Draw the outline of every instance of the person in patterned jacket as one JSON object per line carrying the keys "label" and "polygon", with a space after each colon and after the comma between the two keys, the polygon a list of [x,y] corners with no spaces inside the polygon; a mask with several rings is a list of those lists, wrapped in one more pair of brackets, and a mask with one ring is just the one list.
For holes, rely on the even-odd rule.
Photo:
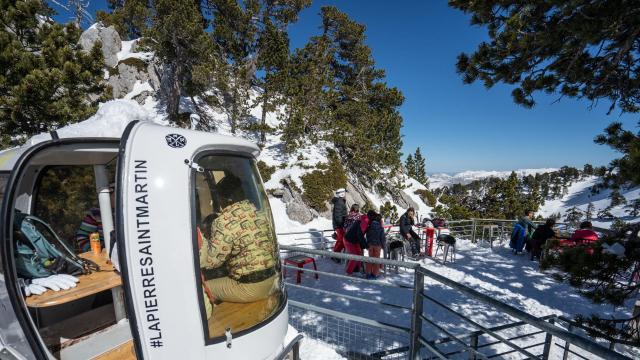
{"label": "person in patterned jacket", "polygon": [[[227,175],[217,186],[223,202],[222,211],[212,223],[208,234],[203,234],[199,252],[199,261],[203,274],[205,291],[210,301],[251,302],[266,298],[278,290],[279,284],[276,268],[278,261],[275,236],[267,211],[259,211],[254,204],[245,198],[242,189],[240,179],[232,175]],[[211,304],[207,304],[207,318],[211,313]],[[221,276],[207,276],[212,272],[225,275]]]}

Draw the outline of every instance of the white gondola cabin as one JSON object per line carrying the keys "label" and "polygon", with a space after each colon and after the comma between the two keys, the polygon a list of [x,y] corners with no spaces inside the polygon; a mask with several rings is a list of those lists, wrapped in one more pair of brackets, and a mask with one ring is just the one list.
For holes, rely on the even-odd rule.
{"label": "white gondola cabin", "polygon": [[[0,153],[0,195],[2,199],[1,236],[2,275],[0,287],[0,357],[13,356],[18,359],[60,358],[65,359],[111,358],[166,359],[270,359],[283,357],[292,347],[284,341],[293,337],[288,331],[287,302],[281,275],[274,225],[269,204],[254,160],[260,150],[255,144],[239,138],[167,127],[145,122],[132,122],[120,138],[57,138],[55,132],[50,140]],[[16,228],[17,214],[29,214],[50,221],[52,236],[67,244],[81,260],[100,266],[78,276],[77,287],[58,291],[49,290],[39,295],[25,296],[30,279],[22,279],[15,266]],[[67,221],[82,199],[91,199],[100,215],[104,250],[98,254],[79,248],[73,233],[79,222]],[[75,192],[60,190],[73,178]]]}

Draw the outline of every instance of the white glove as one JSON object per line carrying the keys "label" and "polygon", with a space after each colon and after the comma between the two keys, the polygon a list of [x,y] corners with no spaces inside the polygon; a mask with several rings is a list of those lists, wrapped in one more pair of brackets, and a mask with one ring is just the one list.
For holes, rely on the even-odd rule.
{"label": "white glove", "polygon": [[32,281],[33,284],[40,285],[55,291],[62,289],[66,290],[76,286],[78,279],[72,276],[63,274],[53,275],[46,278],[39,278]]}
{"label": "white glove", "polygon": [[47,289],[41,285],[33,284],[34,283],[24,286],[25,296],[28,296],[26,297],[33,295],[39,295],[47,291]]}

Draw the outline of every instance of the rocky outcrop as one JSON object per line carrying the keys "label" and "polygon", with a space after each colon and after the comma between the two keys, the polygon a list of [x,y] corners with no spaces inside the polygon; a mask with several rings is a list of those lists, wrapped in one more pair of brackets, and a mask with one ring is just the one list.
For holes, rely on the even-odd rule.
{"label": "rocky outcrop", "polygon": [[[131,46],[125,50],[127,58],[119,59],[118,55],[122,49],[122,42],[118,33],[113,26],[106,27],[99,23],[92,26],[83,32],[80,37],[79,44],[84,50],[89,51],[99,40],[102,45],[102,52],[104,56],[108,74],[107,83],[112,89],[113,98],[122,98],[129,94],[129,98],[137,101],[142,104],[147,96],[151,95],[160,88],[160,82],[156,65],[150,56],[145,56],[145,53],[135,53],[138,49],[137,41],[126,44]],[[148,83],[150,86],[139,86],[136,90],[136,83],[143,84]],[[136,93],[132,93],[135,89]]]}
{"label": "rocky outcrop", "polygon": [[413,207],[414,209],[418,209],[419,205],[409,196],[403,191],[398,191],[398,193],[393,196],[392,196],[395,203],[399,206],[406,209],[410,207]]}
{"label": "rocky outcrop", "polygon": [[371,203],[363,190],[362,190],[360,185],[350,180],[347,183],[346,191],[347,189],[346,198],[346,202],[348,207],[355,203],[360,205],[361,207],[368,202]]}
{"label": "rocky outcrop", "polygon": [[[157,75],[157,71],[154,63],[148,63],[144,60],[132,57],[120,61],[116,66],[110,70],[108,83],[112,88],[114,98],[121,98],[133,91],[135,85],[138,81],[142,83],[148,82],[151,87],[154,91],[159,89],[160,82]],[[145,96],[140,100],[144,100]]]}
{"label": "rocky outcrop", "polygon": [[114,67],[118,65],[118,53],[121,49],[121,40],[119,35],[113,26],[105,27],[100,23],[96,23],[81,34],[79,41],[79,45],[86,51],[90,51],[96,42],[100,41],[102,45],[102,53],[105,60],[105,64],[109,67]]}
{"label": "rocky outcrop", "polygon": [[318,213],[305,204],[302,197],[291,184],[291,180],[287,178],[282,180],[283,190],[282,200],[286,205],[286,212],[289,218],[292,220],[305,224],[311,221],[318,216]]}

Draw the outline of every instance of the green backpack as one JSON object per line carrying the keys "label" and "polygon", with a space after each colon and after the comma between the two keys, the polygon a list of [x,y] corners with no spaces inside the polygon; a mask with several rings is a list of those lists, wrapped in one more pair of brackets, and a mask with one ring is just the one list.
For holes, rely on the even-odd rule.
{"label": "green backpack", "polygon": [[[67,246],[56,234],[47,223],[37,217],[20,213],[16,213],[14,224],[15,252],[15,265],[19,277],[29,279],[46,277],[57,274],[63,274],[78,275],[84,273],[84,264]],[[56,248],[43,233],[44,232],[59,245]]]}

